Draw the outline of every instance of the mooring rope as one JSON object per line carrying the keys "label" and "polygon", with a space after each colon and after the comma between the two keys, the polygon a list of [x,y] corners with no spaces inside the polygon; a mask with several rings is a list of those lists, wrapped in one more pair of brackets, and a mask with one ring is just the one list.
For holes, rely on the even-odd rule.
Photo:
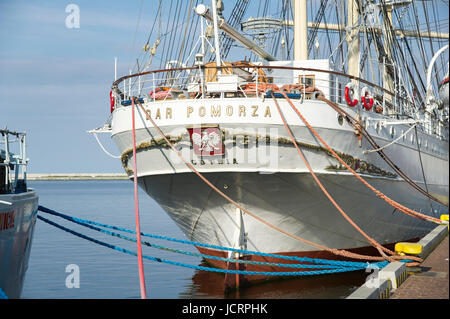
{"label": "mooring rope", "polygon": [[[318,96],[317,98],[322,101],[326,103],[331,107],[339,114],[345,118],[350,125],[361,133],[367,140],[372,146],[375,149],[380,147],[373,138],[362,125],[358,124],[358,121],[355,119],[348,113],[341,108],[335,103],[327,99],[323,96]],[[392,168],[410,185],[425,196],[443,205],[444,206],[449,207],[448,203],[445,203],[429,193],[418,185],[410,178],[406,174],[402,172],[398,166],[394,164],[390,158],[382,150],[378,150],[377,152],[384,161]]]}
{"label": "mooring rope", "polygon": [[[388,260],[391,260],[391,257],[387,256],[383,251],[385,248],[369,236],[357,225],[350,218],[337,203],[325,188],[316,175],[303,154],[298,146],[292,133],[290,129],[275,97],[272,93],[271,95],[285,127],[288,133],[305,165],[321,190],[324,194],[341,214],[361,235],[368,240],[369,243],[378,250],[381,256]],[[280,91],[286,99],[289,99],[285,93]],[[388,250],[388,253],[394,254],[394,253]]]}
{"label": "mooring rope", "polygon": [[140,285],[141,299],[146,299],[146,287],[145,282],[144,269],[142,257],[142,251],[140,229],[139,205],[138,196],[137,173],[137,165],[136,146],[135,113],[135,109],[134,98],[132,98],[132,128],[133,150],[134,177],[134,193],[135,215],[135,221],[137,237],[138,265],[139,277]]}
{"label": "mooring rope", "polygon": [[301,114],[286,94],[282,91],[280,91],[285,97],[285,98],[294,110],[299,116],[308,128],[320,141],[331,153],[340,163],[346,167],[348,171],[349,171],[366,186],[370,189],[379,197],[392,206],[396,208],[402,212],[408,215],[413,216],[417,218],[435,223],[440,225],[444,223],[442,220],[426,215],[417,212],[404,206],[393,200],[384,194],[380,191],[376,189],[371,185],[357,173],[330,147],[325,142],[315,130],[311,126]]}
{"label": "mooring rope", "polygon": [[[142,232],[141,235],[147,237],[190,245],[226,251],[230,251],[247,255],[252,255],[289,260],[303,262],[333,266],[344,267],[362,267],[367,266],[368,263],[351,261],[343,261],[323,259],[318,259],[306,257],[290,256],[252,251],[214,245],[191,241],[178,239],[170,237],[146,233]],[[77,224],[93,229],[98,230],[97,229],[89,227],[89,225],[94,225],[106,228],[134,234],[136,234],[135,231],[120,227],[105,224],[79,218],[63,214],[42,206],[38,206],[38,210],[45,213],[62,218]],[[238,262],[234,259],[224,258],[228,261]],[[113,232],[114,236],[119,237],[124,236]],[[212,258],[217,256],[203,255],[207,258]],[[159,248],[153,244],[148,244],[156,248]],[[161,246],[165,249],[173,249]]]}
{"label": "mooring rope", "polygon": [[0,288],[0,299],[8,299],[8,297],[4,291]]}
{"label": "mooring rope", "polygon": [[[305,276],[327,274],[363,270],[369,267],[377,267],[380,269],[386,266],[389,262],[385,261],[369,264],[369,263],[341,262],[339,263],[346,263],[346,266],[328,265],[306,265],[296,264],[270,263],[264,263],[264,265],[269,266],[303,268],[317,268],[322,270],[310,271],[280,272],[247,271],[213,268],[188,264],[147,255],[143,255],[143,258],[154,261],[179,266],[190,268],[198,270],[226,273],[249,275],[278,276]],[[137,253],[121,247],[101,241],[58,224],[39,215],[37,217],[44,222],[76,236],[117,251],[135,256],[137,256]],[[136,241],[135,239],[129,238],[125,238],[114,232],[109,232],[109,235],[129,240]],[[95,229],[93,226],[80,223],[79,224],[90,228]],[[205,258],[217,257],[218,256],[213,256],[205,255]],[[254,262],[242,260],[242,261],[250,264]],[[230,260],[235,263],[239,260],[230,259]],[[326,262],[334,262],[329,260],[322,260]],[[333,268],[331,269],[322,269],[324,268]],[[67,216],[76,219],[70,216]]]}

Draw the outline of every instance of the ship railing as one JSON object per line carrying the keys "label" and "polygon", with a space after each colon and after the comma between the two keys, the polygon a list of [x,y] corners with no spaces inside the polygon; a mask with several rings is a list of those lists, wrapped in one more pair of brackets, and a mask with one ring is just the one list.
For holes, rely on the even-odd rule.
{"label": "ship railing", "polygon": [[[0,129],[1,144],[4,146],[0,153],[0,193],[16,193],[26,191],[27,168],[28,160],[26,156],[26,133],[20,132],[15,132],[5,129]],[[16,138],[12,141],[10,137]],[[17,150],[17,154],[12,152]],[[13,170],[15,174],[12,174]]]}
{"label": "ship railing", "polygon": [[[425,112],[416,105],[415,101],[408,97],[386,89],[361,78],[330,70],[296,67],[257,65],[236,66],[228,65],[220,67],[210,66],[157,70],[128,75],[120,78],[113,83],[112,92],[114,99],[114,108],[131,105],[131,97],[138,97],[141,102],[148,103],[172,100],[192,99],[227,98],[252,98],[257,97],[264,98],[266,94],[264,89],[267,84],[276,84],[279,88],[288,87],[288,93],[297,94],[299,99],[314,99],[319,94],[323,94],[326,98],[342,107],[349,107],[347,100],[359,100],[355,108],[359,108],[359,113],[363,114],[373,112],[379,113],[386,117],[398,120],[418,119],[418,114]],[[436,115],[430,114],[436,120],[430,124],[424,121],[417,124],[418,128],[446,140],[444,124]],[[353,94],[346,95],[346,86],[353,86]],[[367,98],[366,108],[362,101],[362,95]]]}

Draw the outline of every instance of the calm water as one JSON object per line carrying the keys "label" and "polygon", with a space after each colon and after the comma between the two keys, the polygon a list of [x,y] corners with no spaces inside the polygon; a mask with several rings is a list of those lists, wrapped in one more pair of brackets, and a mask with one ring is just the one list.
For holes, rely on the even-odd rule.
{"label": "calm water", "polygon": [[[38,220],[37,219],[29,265],[22,293],[22,298],[119,298],[124,299],[140,297],[137,258],[96,244],[80,238]],[[363,283],[367,275],[363,272],[285,280],[256,285],[225,295],[222,290],[224,274],[198,271],[192,269],[144,260],[144,267],[148,298],[281,298],[285,299],[328,298],[344,298]],[[68,215],[131,229],[135,229],[133,182],[127,181],[29,181],[30,186],[39,192],[39,204]],[[140,204],[141,228],[143,232],[168,236],[183,239],[187,239],[174,223],[155,202],[140,190],[139,196]],[[103,234],[66,221],[60,218],[39,212],[41,216],[91,237],[135,251],[137,247],[135,243]],[[143,246],[142,254],[197,265],[202,265],[202,259]],[[78,265],[80,272],[80,288],[66,288],[66,267],[71,264]],[[160,245],[192,251],[197,251],[189,246],[144,237],[145,240]]]}

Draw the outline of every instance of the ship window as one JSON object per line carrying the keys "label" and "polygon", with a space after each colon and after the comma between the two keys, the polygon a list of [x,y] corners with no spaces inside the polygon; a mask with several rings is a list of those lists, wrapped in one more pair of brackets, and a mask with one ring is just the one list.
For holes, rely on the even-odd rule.
{"label": "ship window", "polygon": [[299,83],[301,84],[305,84],[310,87],[315,87],[315,75],[313,74],[309,74],[311,75],[299,75]]}
{"label": "ship window", "polygon": [[377,133],[380,133],[381,129],[381,124],[382,123],[378,122],[377,121],[376,128]]}
{"label": "ship window", "polygon": [[340,114],[338,117],[338,121],[339,125],[343,125],[343,118]]}
{"label": "ship window", "polygon": [[393,127],[392,126],[390,132],[391,138],[394,138],[395,136],[395,128]]}
{"label": "ship window", "polygon": [[367,118],[363,120],[363,125],[365,129],[368,129],[369,125],[369,121]]}

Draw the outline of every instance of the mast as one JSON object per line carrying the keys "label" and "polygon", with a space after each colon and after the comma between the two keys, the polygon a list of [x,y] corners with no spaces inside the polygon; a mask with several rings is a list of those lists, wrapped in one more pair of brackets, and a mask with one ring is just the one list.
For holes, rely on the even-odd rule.
{"label": "mast", "polygon": [[[383,70],[383,87],[390,92],[394,92],[395,89],[392,76],[387,72],[389,65],[393,71],[394,67],[392,57],[393,44],[393,40],[390,33],[390,29],[392,25],[392,12],[393,6],[389,4],[385,4],[386,15],[387,19],[384,22],[384,49],[386,56],[384,63]],[[392,96],[386,95],[385,97],[386,101],[392,105]]]}
{"label": "mast", "polygon": [[307,7],[306,0],[292,0],[293,4],[294,18],[294,60],[308,60],[308,51],[307,44],[308,36],[307,32],[308,28],[307,13]]}
{"label": "mast", "polygon": [[[213,23],[214,29],[215,45],[216,63],[217,67],[220,67],[221,65],[220,46],[219,45],[218,24],[217,9],[216,3],[216,0],[211,0],[213,13]],[[221,73],[219,68],[218,70],[219,74]]]}
{"label": "mast", "polygon": [[360,40],[358,27],[359,23],[359,16],[357,0],[348,0],[347,5],[348,5],[347,26],[348,30],[347,32],[348,52],[349,59],[348,62],[348,74],[352,76],[359,77],[360,69]]}
{"label": "mast", "polygon": [[[222,19],[218,22],[218,28],[219,28],[226,33],[231,37],[241,43],[250,50],[254,52],[264,59],[270,61],[276,61],[277,59],[267,52],[258,46],[252,41],[248,39],[232,27]],[[209,20],[210,21],[214,21],[214,18],[211,16],[209,8],[202,4],[201,4],[196,7],[195,12],[199,15]],[[217,50],[216,53],[217,56]]]}

